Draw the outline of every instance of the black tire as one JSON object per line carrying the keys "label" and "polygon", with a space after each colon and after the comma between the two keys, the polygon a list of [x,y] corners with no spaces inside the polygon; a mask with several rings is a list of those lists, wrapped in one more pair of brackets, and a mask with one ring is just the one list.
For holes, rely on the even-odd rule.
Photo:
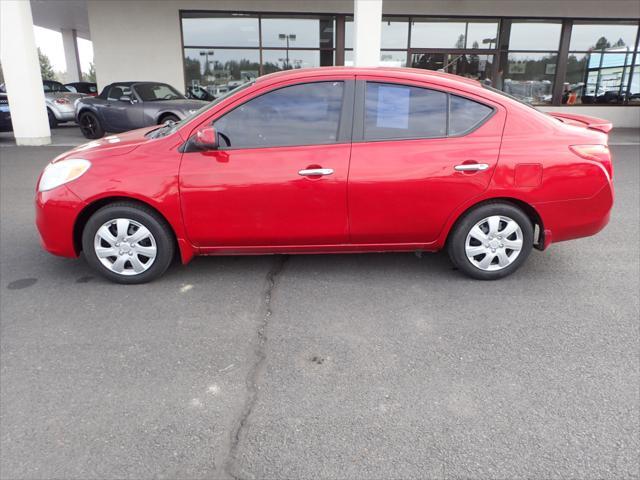
{"label": "black tire", "polygon": [[85,111],[80,114],[78,118],[78,123],[80,126],[81,131],[85,138],[90,139],[98,139],[104,136],[105,131],[98,118],[94,113],[89,111]]}
{"label": "black tire", "polygon": [[[460,271],[473,278],[483,280],[496,280],[509,275],[515,271],[525,262],[533,247],[533,226],[528,216],[519,208],[512,204],[501,202],[494,202],[481,205],[464,214],[457,222],[449,236],[447,246],[448,253],[452,262]],[[473,264],[466,254],[466,241],[471,229],[484,219],[493,216],[502,216],[514,220],[520,228],[522,233],[522,247],[518,255],[504,268],[492,271],[484,270]],[[481,254],[473,258],[478,263],[485,257]],[[506,249],[507,254],[512,255],[513,251]],[[504,228],[504,223],[500,221],[500,228]]]}
{"label": "black tire", "polygon": [[171,114],[167,114],[167,115],[162,116],[158,124],[162,125],[167,123],[171,121],[172,122],[178,122],[179,120],[179,118],[175,115]]}
{"label": "black tire", "polygon": [[[157,212],[146,206],[131,202],[117,202],[101,208],[90,217],[83,230],[82,237],[82,245],[85,258],[91,267],[106,278],[114,282],[124,284],[139,284],[149,282],[161,276],[167,269],[173,260],[175,251],[175,244],[173,232],[167,223]],[[127,275],[116,273],[103,264],[96,254],[94,242],[98,229],[106,223],[119,218],[132,220],[147,228],[151,233],[155,241],[157,255],[148,269],[139,274]]]}
{"label": "black tire", "polygon": [[53,112],[53,111],[48,108],[47,107],[48,120],[50,128],[51,129],[57,128],[58,126],[58,121],[55,116]]}

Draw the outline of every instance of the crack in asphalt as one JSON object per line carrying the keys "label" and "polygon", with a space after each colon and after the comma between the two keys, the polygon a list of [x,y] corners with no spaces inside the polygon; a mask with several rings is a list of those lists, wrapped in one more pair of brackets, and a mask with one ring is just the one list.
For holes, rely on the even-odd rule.
{"label": "crack in asphalt", "polygon": [[231,434],[231,440],[227,457],[224,463],[224,471],[235,480],[242,480],[240,476],[233,472],[238,448],[242,433],[252,412],[257,400],[258,391],[257,382],[263,370],[266,359],[265,345],[267,340],[266,331],[273,313],[271,305],[273,295],[278,284],[279,277],[283,270],[289,257],[285,255],[277,255],[273,265],[266,276],[266,284],[263,295],[263,302],[261,306],[261,320],[257,330],[257,337],[254,349],[254,361],[248,372],[246,380],[247,395],[243,409],[235,428]]}

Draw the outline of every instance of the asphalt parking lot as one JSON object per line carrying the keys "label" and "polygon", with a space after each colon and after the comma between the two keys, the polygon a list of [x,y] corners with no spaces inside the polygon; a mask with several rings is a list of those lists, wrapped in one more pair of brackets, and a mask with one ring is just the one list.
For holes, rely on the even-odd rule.
{"label": "asphalt parking lot", "polygon": [[640,474],[640,338],[639,323],[640,147],[627,141],[612,147],[616,171],[617,202],[608,228],[597,236],[552,246],[547,252],[534,251],[526,265],[508,279],[490,283],[469,280],[453,270],[445,255],[394,254],[196,258],[188,267],[174,266],[163,278],[148,286],[118,286],[95,276],[83,262],[52,257],[41,250],[33,221],[32,197],[37,173],[65,147],[0,147],[0,396],[1,479],[288,478],[638,478]]}

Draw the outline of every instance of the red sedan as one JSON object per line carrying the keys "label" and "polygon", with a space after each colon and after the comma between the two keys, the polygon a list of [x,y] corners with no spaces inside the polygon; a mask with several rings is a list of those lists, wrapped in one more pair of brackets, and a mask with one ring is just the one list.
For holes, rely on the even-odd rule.
{"label": "red sedan", "polygon": [[457,269],[477,279],[497,279],[516,271],[534,247],[541,250],[555,242],[596,234],[607,224],[614,197],[612,160],[607,145],[610,122],[580,115],[542,113],[476,81],[423,70],[376,68],[334,68],[294,70],[264,76],[235,90],[178,123],[151,127],[91,142],[58,156],[44,169],[37,186],[37,224],[45,250],[61,256],[77,257],[82,250],[90,265],[111,280],[122,283],[142,283],[162,275],[177,254],[185,264],[195,255],[396,251],[436,251],[446,248]]}

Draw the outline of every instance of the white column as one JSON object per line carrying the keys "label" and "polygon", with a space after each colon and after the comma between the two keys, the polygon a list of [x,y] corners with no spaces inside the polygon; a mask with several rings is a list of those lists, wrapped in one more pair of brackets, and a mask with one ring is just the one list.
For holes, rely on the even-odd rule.
{"label": "white column", "polygon": [[66,73],[65,78],[67,83],[76,82],[80,82],[82,78],[77,41],[77,34],[75,29],[61,29],[66,65]]}
{"label": "white column", "polygon": [[382,0],[354,0],[354,64],[358,67],[378,66],[380,61],[381,30],[382,14]]}
{"label": "white column", "polygon": [[51,143],[50,133],[38,57],[35,42],[30,1],[14,0],[0,0],[0,55],[13,125],[14,136],[18,145],[45,145]]}

